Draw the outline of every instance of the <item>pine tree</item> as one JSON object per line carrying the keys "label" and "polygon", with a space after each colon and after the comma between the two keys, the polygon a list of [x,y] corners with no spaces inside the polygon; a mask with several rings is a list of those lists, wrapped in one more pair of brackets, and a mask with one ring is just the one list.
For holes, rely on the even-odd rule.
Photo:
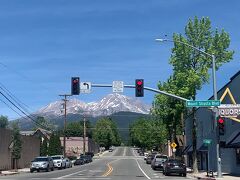
{"label": "pine tree", "polygon": [[21,157],[22,144],[20,132],[19,127],[17,123],[13,123],[12,126],[13,130],[12,139],[13,148],[12,146],[12,157],[14,160],[16,167],[15,165],[16,169],[18,165],[18,161]]}

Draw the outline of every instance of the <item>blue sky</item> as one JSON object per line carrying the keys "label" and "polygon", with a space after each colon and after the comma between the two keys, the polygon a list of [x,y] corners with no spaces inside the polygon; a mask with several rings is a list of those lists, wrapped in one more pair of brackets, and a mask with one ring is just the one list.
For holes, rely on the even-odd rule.
{"label": "blue sky", "polygon": [[[172,69],[168,62],[171,53],[172,43],[157,44],[153,39],[166,36],[171,39],[173,33],[183,33],[186,24],[190,18],[203,16],[211,18],[213,28],[225,29],[230,35],[231,41],[230,49],[235,51],[234,58],[231,62],[223,65],[217,73],[217,86],[219,90],[240,68],[239,56],[240,38],[240,17],[240,1],[211,0],[117,0],[43,0],[39,1],[29,0],[22,1],[18,0],[0,0],[0,83],[25,104],[29,107],[29,111],[33,112],[49,103],[60,99],[59,94],[70,92],[70,80],[72,76],[79,76],[82,81],[89,81],[93,83],[106,83],[111,84],[113,80],[122,80],[126,84],[134,84],[135,78],[144,78],[146,86],[156,88],[159,80],[164,81],[171,75]],[[76,98],[87,102],[96,101],[112,92],[112,88],[94,88],[91,94],[82,94]],[[10,120],[20,116],[0,101],[0,115],[7,115]],[[198,99],[208,99],[212,94],[212,81],[198,93]],[[150,105],[154,97],[153,93],[145,91],[145,97],[141,99]],[[123,94],[134,97],[133,89],[125,89]]]}

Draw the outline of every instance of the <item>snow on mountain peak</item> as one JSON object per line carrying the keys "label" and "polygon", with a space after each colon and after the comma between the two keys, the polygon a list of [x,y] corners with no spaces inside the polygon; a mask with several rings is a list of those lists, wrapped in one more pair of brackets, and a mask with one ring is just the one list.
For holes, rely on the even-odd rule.
{"label": "snow on mountain peak", "polygon": [[[94,116],[94,117],[99,116],[104,116],[123,111],[129,112],[133,112],[145,114],[149,114],[150,110],[150,106],[147,105],[142,103],[141,101],[136,98],[131,98],[127,96],[116,93],[112,93],[114,94],[109,94],[102,99],[98,102],[94,102],[86,103],[81,101],[77,99],[70,99],[67,103],[67,111],[68,113],[77,114],[82,114]],[[64,101],[58,101],[51,103],[45,107],[40,109],[37,113],[52,114],[58,115],[62,114],[62,111],[64,107],[63,102]]]}

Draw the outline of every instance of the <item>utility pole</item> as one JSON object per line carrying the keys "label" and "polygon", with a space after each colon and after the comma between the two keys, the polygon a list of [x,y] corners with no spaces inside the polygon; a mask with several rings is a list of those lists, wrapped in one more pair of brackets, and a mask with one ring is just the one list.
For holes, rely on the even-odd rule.
{"label": "utility pole", "polygon": [[86,119],[84,115],[83,123],[83,127],[84,125],[83,129],[84,133],[83,131],[83,153],[85,156],[86,150]]}
{"label": "utility pole", "polygon": [[68,102],[67,97],[72,95],[64,94],[63,95],[59,95],[59,96],[63,96],[65,98],[61,100],[65,101],[64,102],[64,130],[63,145],[63,154],[65,158],[66,155],[66,130],[67,116],[67,100]]}

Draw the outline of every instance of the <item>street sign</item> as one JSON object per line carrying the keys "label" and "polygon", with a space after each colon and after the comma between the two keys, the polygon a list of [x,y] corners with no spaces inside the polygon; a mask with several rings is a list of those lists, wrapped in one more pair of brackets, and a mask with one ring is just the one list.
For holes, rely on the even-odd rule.
{"label": "street sign", "polygon": [[186,106],[189,107],[207,107],[216,106],[220,106],[220,104],[221,104],[219,100],[209,100],[197,101],[190,100],[186,101]]}
{"label": "street sign", "polygon": [[220,104],[222,105],[218,107],[219,115],[222,117],[236,117],[240,115],[240,104]]}
{"label": "street sign", "polygon": [[171,146],[174,150],[177,146],[177,145],[174,141],[172,144],[171,142]]}
{"label": "street sign", "polygon": [[113,92],[116,93],[122,93],[123,91],[123,86],[124,88],[123,81],[113,81],[112,88],[113,86]]}
{"label": "street sign", "polygon": [[203,143],[208,145],[211,144],[212,140],[213,139],[203,139]]}
{"label": "street sign", "polygon": [[80,85],[80,92],[83,93],[90,93],[91,91],[91,82],[81,82]]}

